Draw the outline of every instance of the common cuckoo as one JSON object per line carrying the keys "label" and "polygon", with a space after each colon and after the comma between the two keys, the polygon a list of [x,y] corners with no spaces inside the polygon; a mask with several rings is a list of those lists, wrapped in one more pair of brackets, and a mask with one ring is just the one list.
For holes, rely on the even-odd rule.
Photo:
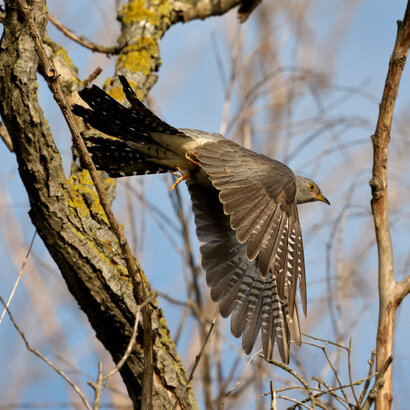
{"label": "common cuckoo", "polygon": [[297,204],[315,201],[329,203],[312,180],[295,175],[286,165],[244,148],[219,134],[190,129],[177,129],[162,121],[140,102],[124,77],[120,77],[124,93],[131,107],[124,107],[94,84],[78,92],[90,109],[76,104],[72,111],[92,127],[109,136],[87,136],[85,142],[97,169],[106,172],[111,178],[169,172],[178,173],[179,181],[186,179],[193,206],[197,235],[201,243],[200,250],[207,283],[210,287],[212,300],[219,303],[220,314],[224,317],[231,316],[231,332],[236,337],[242,336],[242,346],[245,353],[250,354],[260,329],[264,356],[269,361],[272,357],[275,338],[283,362],[288,363],[290,342],[301,343],[298,307],[296,292],[298,282],[303,311],[306,316],[307,305],[305,272],[302,235],[298,215]]}

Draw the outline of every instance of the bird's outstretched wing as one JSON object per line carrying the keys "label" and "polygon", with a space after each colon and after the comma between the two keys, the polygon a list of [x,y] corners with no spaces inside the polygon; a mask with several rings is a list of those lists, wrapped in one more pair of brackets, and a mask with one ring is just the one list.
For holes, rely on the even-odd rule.
{"label": "bird's outstretched wing", "polygon": [[281,358],[285,363],[289,363],[289,345],[291,336],[296,343],[300,344],[300,335],[298,311],[296,306],[291,317],[286,297],[281,300],[278,294],[276,277],[275,273],[271,272],[263,277],[260,273],[258,266],[258,258],[251,261],[246,255],[246,244],[238,241],[235,231],[231,227],[230,217],[224,214],[223,206],[219,200],[217,190],[211,186],[203,186],[192,179],[187,181],[190,195],[192,200],[198,237],[202,244],[200,249],[202,257],[202,265],[206,272],[207,283],[211,288],[211,298],[215,301],[220,303],[220,312],[223,317],[231,316],[231,332],[236,337],[242,336],[242,347],[248,355],[253,347],[260,328],[261,332],[264,356],[269,361],[272,357],[274,343],[276,339]]}
{"label": "bird's outstretched wing", "polygon": [[303,309],[306,315],[306,296],[305,273],[302,237],[296,202],[296,185],[294,173],[284,164],[248,150],[229,140],[206,143],[197,148],[197,156],[201,167],[208,175],[214,187],[219,190],[219,199],[223,206],[224,213],[230,216],[230,225],[235,232],[239,243],[246,243],[246,255],[251,262],[257,258],[259,274],[264,278],[269,274],[275,274],[279,297],[282,301],[287,296],[291,315],[293,315],[297,282],[299,281]]}

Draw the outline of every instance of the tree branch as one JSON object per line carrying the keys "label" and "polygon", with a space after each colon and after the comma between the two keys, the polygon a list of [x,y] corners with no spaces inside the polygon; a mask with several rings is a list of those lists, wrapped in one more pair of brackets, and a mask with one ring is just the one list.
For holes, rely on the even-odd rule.
{"label": "tree branch", "polygon": [[[25,0],[17,0],[18,5],[28,26],[30,34],[34,42],[49,85],[65,119],[69,128],[82,162],[86,167],[90,174],[97,192],[99,200],[112,229],[119,243],[127,265],[127,270],[132,282],[134,297],[137,305],[144,303],[147,297],[142,281],[141,274],[136,264],[124,233],[113,213],[100,178],[82,139],[69,106],[66,101],[59,82],[57,72],[51,61],[47,56],[46,51],[34,22],[31,17]],[[149,306],[144,306],[142,310],[144,333],[144,368],[142,386],[142,410],[150,409],[152,406],[153,362],[152,323],[151,318],[151,312]]]}
{"label": "tree branch", "polygon": [[[135,318],[136,306],[133,296],[124,256],[102,208],[88,173],[73,166],[73,175],[66,181],[60,157],[38,101],[36,80],[38,65],[38,58],[26,24],[18,13],[15,2],[7,2],[6,18],[2,43],[2,58],[0,62],[0,112],[12,140],[18,163],[20,175],[27,191],[31,207],[30,216],[47,248],[59,267],[71,292],[87,315],[98,337],[117,362],[121,359],[129,340]],[[150,308],[157,333],[154,349],[156,357],[154,394],[155,406],[170,408],[186,384],[187,376],[177,353],[161,311],[153,303]],[[74,66],[63,49],[49,39],[45,32],[47,14],[44,0],[32,0],[30,15],[46,48],[46,52],[58,68],[59,80],[70,104],[80,98],[74,93],[81,85]],[[126,362],[120,371],[134,405],[138,407],[141,402],[141,383],[144,361],[142,331],[137,334],[137,342],[131,359]],[[190,385],[181,401],[181,406],[188,409],[196,406]],[[104,188],[112,199],[113,180],[104,179]],[[148,297],[152,294],[147,281],[143,278]],[[54,70],[41,70],[43,75]]]}
{"label": "tree branch", "polygon": [[108,47],[99,45],[86,39],[84,36],[78,36],[72,31],[65,26],[55,17],[49,13],[48,17],[55,27],[61,31],[65,35],[72,40],[94,52],[98,52],[108,54],[118,54],[120,50],[117,46]]}
{"label": "tree branch", "polygon": [[402,281],[398,282],[396,282],[395,288],[394,299],[396,303],[398,307],[402,301],[410,292],[410,276],[406,276]]}
{"label": "tree branch", "polygon": [[205,19],[211,16],[215,16],[224,14],[233,8],[240,4],[240,0],[219,0],[215,1],[207,0],[171,0],[173,10],[172,17],[172,23],[183,22],[188,22],[197,19]]}
{"label": "tree branch", "polygon": [[[379,317],[376,348],[377,352],[376,371],[380,371],[387,359],[393,353],[394,329],[395,315],[398,301],[395,297],[395,283],[393,261],[393,252],[388,217],[387,193],[388,167],[388,148],[394,108],[398,93],[401,76],[406,60],[410,43],[410,2],[408,2],[403,22],[398,21],[398,30],[394,49],[391,57],[383,94],[380,106],[380,111],[375,133],[372,137],[373,149],[373,174],[370,184],[372,191],[372,199],[371,203],[375,229],[378,252],[379,278]],[[385,374],[385,383],[380,389],[376,402],[376,410],[385,410],[391,408],[392,396],[392,370],[390,366]]]}
{"label": "tree branch", "polygon": [[379,371],[377,375],[374,383],[373,386],[369,392],[368,396],[363,404],[360,408],[360,410],[369,410],[375,399],[378,397],[379,391],[383,386],[385,382],[384,376],[390,365],[393,359],[391,355],[383,365]]}

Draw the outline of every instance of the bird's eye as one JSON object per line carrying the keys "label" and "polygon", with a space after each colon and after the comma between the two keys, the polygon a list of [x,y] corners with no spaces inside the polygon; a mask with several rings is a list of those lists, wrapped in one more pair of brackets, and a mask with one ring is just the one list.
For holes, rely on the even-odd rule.
{"label": "bird's eye", "polygon": [[311,191],[314,191],[315,189],[315,185],[313,183],[309,183],[308,185],[308,189]]}

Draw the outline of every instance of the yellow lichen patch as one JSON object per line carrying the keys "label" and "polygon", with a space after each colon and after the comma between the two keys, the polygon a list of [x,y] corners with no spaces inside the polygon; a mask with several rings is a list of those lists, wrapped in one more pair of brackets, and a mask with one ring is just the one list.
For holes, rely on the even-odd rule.
{"label": "yellow lichen patch", "polygon": [[140,101],[144,101],[145,94],[144,93],[141,89],[138,89],[136,92],[137,97]]}
{"label": "yellow lichen patch", "polygon": [[70,57],[69,57],[67,52],[63,47],[59,47],[58,51],[56,52],[56,56],[59,57],[60,57],[64,60],[68,67],[72,67],[74,66],[72,61]]}
{"label": "yellow lichen patch", "polygon": [[111,84],[111,77],[107,77],[104,83],[103,87],[105,90],[108,86],[109,88]]}
{"label": "yellow lichen patch", "polygon": [[117,69],[122,68],[126,69],[131,72],[141,72],[145,75],[148,76],[158,63],[159,51],[157,41],[151,37],[143,37],[137,39],[136,43],[125,47],[124,49],[118,58],[116,64]]}
{"label": "yellow lichen patch", "polygon": [[128,273],[128,271],[125,266],[117,264],[116,266],[117,272],[121,277],[127,284],[129,288],[132,288],[132,283]]}
{"label": "yellow lichen patch", "polygon": [[116,100],[120,102],[126,100],[122,87],[120,86],[116,87],[113,87],[107,91],[108,94]]}
{"label": "yellow lichen patch", "polygon": [[124,24],[128,24],[137,22],[142,21],[150,23],[157,26],[163,21],[170,24],[170,15],[172,11],[172,6],[168,0],[155,0],[150,2],[150,8],[146,7],[146,0],[132,0],[125,5],[123,9],[123,16],[122,20]]}
{"label": "yellow lichen patch", "polygon": [[[71,175],[67,182],[70,189],[69,194],[68,201],[70,212],[76,220],[79,218],[83,219],[90,218],[103,220],[109,224],[104,211],[101,206],[91,178],[88,171],[84,170],[79,173]],[[76,224],[71,224],[74,233],[80,238],[86,241],[88,245],[98,257],[102,260],[103,264],[107,264],[111,265],[118,275],[122,277],[128,284],[128,286],[132,286],[129,277],[128,272],[125,266],[121,264],[122,256],[121,248],[119,247],[118,242],[113,242],[110,240],[104,240],[90,236],[91,231],[83,232],[85,230],[76,228]],[[114,184],[114,180],[110,178],[105,178],[105,186]]]}
{"label": "yellow lichen patch", "polygon": [[[111,79],[109,78],[105,81],[104,86],[104,88],[108,88],[107,92],[111,97],[120,102],[126,101],[126,99],[122,86],[112,87],[110,89],[111,83]],[[135,82],[129,81],[130,86],[135,90]]]}
{"label": "yellow lichen patch", "polygon": [[92,180],[88,171],[82,170],[79,174],[71,175],[67,182],[70,188],[69,204],[71,208],[75,210],[81,218],[90,216],[90,211],[95,218],[96,216],[108,224],[108,221],[101,205]]}

